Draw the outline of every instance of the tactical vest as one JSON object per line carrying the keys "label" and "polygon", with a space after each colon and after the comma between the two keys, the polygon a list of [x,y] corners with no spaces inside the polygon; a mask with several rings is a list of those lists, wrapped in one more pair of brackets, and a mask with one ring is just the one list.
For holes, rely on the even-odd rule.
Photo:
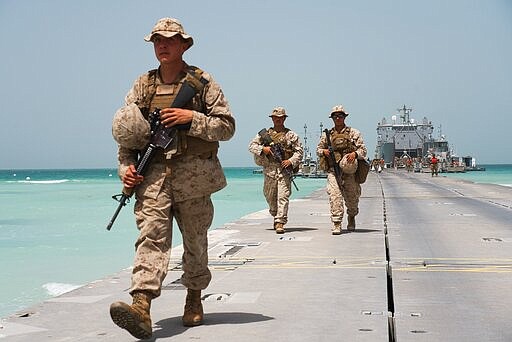
{"label": "tactical vest", "polygon": [[[171,84],[163,84],[157,82],[158,70],[155,69],[148,72],[147,77],[147,82],[143,80],[142,98],[137,103],[143,114],[148,119],[149,114],[158,108],[160,109],[170,107],[178,93],[186,77],[183,74],[179,82]],[[172,154],[174,157],[186,155],[200,155],[209,152],[217,152],[219,146],[219,142],[210,142],[194,137],[188,136],[185,130],[178,131],[176,144],[172,144],[168,149],[175,150]],[[196,94],[193,100],[184,108],[194,110],[204,113],[204,104],[201,99],[201,94]],[[190,66],[189,69],[198,80],[202,75],[203,71],[196,67]]]}
{"label": "tactical vest", "polygon": [[[340,131],[342,132],[338,132],[333,128],[330,132],[330,138],[335,157],[336,162],[339,163],[343,156],[346,154],[353,152],[357,150],[356,146],[354,142],[350,137],[351,128],[347,126]],[[322,154],[319,158],[319,168],[323,170],[328,170],[330,165],[329,164],[330,160],[328,161],[326,156]]]}
{"label": "tactical vest", "polygon": [[286,127],[284,131],[280,132],[275,131],[272,127],[267,130],[268,132],[270,137],[271,137],[274,144],[280,144],[284,152],[283,160],[286,160],[292,157],[294,152],[292,146],[289,146],[285,137],[286,133],[290,131],[291,130],[287,128]]}
{"label": "tactical vest", "polygon": [[339,162],[345,154],[347,154],[356,151],[357,149],[353,141],[350,136],[350,127],[345,127],[341,132],[337,132],[334,128],[332,131],[331,136],[331,141],[336,158],[336,161]]}

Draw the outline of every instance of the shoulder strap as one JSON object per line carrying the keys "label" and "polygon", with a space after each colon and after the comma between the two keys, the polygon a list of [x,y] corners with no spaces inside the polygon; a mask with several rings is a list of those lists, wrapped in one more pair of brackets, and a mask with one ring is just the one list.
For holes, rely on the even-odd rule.
{"label": "shoulder strap", "polygon": [[188,66],[185,79],[186,81],[191,83],[195,89],[197,89],[200,93],[209,81],[204,78],[203,75],[204,71],[199,68],[195,66]]}
{"label": "shoulder strap", "polygon": [[148,82],[146,85],[146,89],[145,96],[148,102],[148,104],[150,103],[153,97],[156,92],[156,81],[158,70],[159,69],[153,69],[149,71],[148,72]]}
{"label": "shoulder strap", "polygon": [[148,119],[149,115],[149,109],[151,101],[153,97],[156,92],[156,85],[157,69],[154,69],[147,72],[147,80],[142,86],[142,98],[136,102],[137,105],[146,119]]}

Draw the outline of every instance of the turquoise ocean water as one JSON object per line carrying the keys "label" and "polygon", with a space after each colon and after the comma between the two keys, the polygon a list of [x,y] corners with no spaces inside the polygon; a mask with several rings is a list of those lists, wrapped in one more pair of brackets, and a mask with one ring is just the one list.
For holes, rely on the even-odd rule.
{"label": "turquoise ocean water", "polygon": [[474,171],[462,173],[449,173],[443,174],[449,177],[463,179],[477,183],[486,183],[497,184],[512,187],[512,164],[493,164],[491,165],[481,165],[486,168],[485,171]]}
{"label": "turquoise ocean water", "polygon": [[[133,214],[133,202],[127,205],[122,211],[110,232],[104,229],[118,204],[109,197],[120,192],[121,186],[114,169],[92,169],[88,170],[0,170],[0,259],[2,263],[2,273],[0,279],[0,317],[4,317],[46,299],[131,266],[134,254],[133,245],[137,235]],[[263,176],[253,174],[254,167],[244,168],[225,168],[229,186],[214,195],[215,214],[212,230],[247,214],[267,208],[262,193]],[[512,186],[512,165],[484,165],[487,170],[455,174],[442,174],[450,177],[461,178],[480,183],[490,183]],[[325,186],[325,179],[299,179],[295,180],[300,190],[293,192],[292,198],[304,197]],[[173,238],[173,246],[182,243],[179,231],[176,227]]]}
{"label": "turquoise ocean water", "polygon": [[[133,264],[134,242],[138,234],[134,223],[133,202],[123,208],[111,231],[105,229],[118,204],[109,197],[120,192],[121,186],[115,169],[87,169],[83,170],[0,170],[0,258],[2,265],[0,281],[0,317],[4,317],[51,297],[114,273]],[[213,195],[215,213],[212,230],[247,214],[267,208],[262,192],[263,176],[254,174],[252,168],[224,168],[229,183],[226,188]],[[293,191],[292,199],[308,196],[312,191],[325,187],[325,179],[299,179],[295,179],[300,191]],[[181,244],[181,236],[176,226],[173,236],[173,245]]]}

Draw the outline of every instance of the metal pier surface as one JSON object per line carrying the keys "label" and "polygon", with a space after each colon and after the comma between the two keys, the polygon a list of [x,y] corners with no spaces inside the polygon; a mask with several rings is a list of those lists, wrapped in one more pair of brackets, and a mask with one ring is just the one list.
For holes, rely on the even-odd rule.
{"label": "metal pier surface", "polygon": [[[205,325],[191,328],[182,327],[181,320],[186,289],[179,283],[181,247],[174,248],[169,272],[161,296],[152,302],[153,341],[206,341],[210,342],[253,341],[449,341],[512,341],[512,248],[512,188],[477,184],[426,174],[386,170],[379,174],[371,173],[363,188],[356,232],[332,236],[327,197],[323,189],[308,198],[291,202],[286,234],[277,235],[272,228],[272,220],[266,211],[256,212],[210,232],[210,264],[214,279],[203,293]],[[129,302],[130,269],[97,281],[0,320],[0,341],[136,341],[129,334],[112,323],[109,314],[109,304],[120,299]]]}

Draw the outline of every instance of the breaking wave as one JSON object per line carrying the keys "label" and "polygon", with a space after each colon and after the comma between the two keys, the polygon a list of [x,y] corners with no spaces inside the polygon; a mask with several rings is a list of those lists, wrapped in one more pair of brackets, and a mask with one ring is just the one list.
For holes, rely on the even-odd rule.
{"label": "breaking wave", "polygon": [[77,285],[61,283],[47,283],[43,285],[42,286],[47,292],[50,296],[55,297],[53,296],[58,296],[76,289],[80,287],[81,287],[81,285]]}
{"label": "breaking wave", "polygon": [[38,180],[40,181],[27,179],[25,180],[15,181],[18,183],[38,184],[58,184],[68,182],[70,181],[68,179],[52,180]]}

